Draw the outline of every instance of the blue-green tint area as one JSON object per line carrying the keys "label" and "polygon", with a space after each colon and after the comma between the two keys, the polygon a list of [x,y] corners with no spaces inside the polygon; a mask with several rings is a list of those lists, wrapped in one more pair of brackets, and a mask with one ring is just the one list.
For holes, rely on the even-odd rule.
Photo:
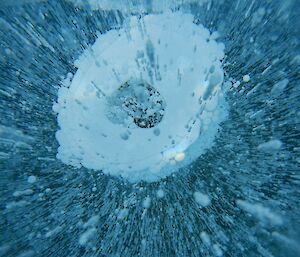
{"label": "blue-green tint area", "polygon": [[[213,0],[191,1],[124,1],[121,7],[104,8],[69,0],[53,1],[6,1],[0,1],[0,256],[34,257],[39,256],[104,256],[108,257],[159,256],[165,257],[216,256],[300,256],[300,110],[299,106],[300,92],[300,1],[223,1]],[[61,162],[56,156],[59,145],[55,137],[58,128],[57,115],[52,108],[57,99],[57,93],[67,75],[76,73],[75,60],[103,34],[110,30],[120,28],[129,16],[168,12],[177,10],[194,15],[194,22],[219,33],[215,41],[225,43],[225,53],[223,67],[227,89],[226,96],[229,112],[227,119],[220,124],[220,130],[212,147],[192,163],[160,181],[131,183],[124,179],[110,176],[101,171],[72,167]]]}

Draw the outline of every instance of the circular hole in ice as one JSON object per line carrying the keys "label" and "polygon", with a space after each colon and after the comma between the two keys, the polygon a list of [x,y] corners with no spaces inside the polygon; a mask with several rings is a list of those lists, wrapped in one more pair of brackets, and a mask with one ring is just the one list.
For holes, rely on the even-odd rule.
{"label": "circular hole in ice", "polygon": [[223,86],[224,74],[221,61],[224,57],[224,45],[212,38],[210,32],[201,25],[195,25],[193,15],[178,12],[155,15],[148,15],[141,17],[131,16],[121,29],[109,31],[99,36],[95,43],[85,50],[75,63],[78,70],[74,75],[68,75],[58,93],[58,99],[53,108],[58,114],[57,118],[60,129],[56,134],[59,145],[57,157],[65,163],[77,167],[84,167],[94,170],[102,170],[104,173],[122,177],[133,182],[142,181],[155,181],[167,176],[192,162],[212,146],[220,125],[227,115],[227,106],[224,98],[225,90]]}
{"label": "circular hole in ice", "polygon": [[[130,120],[137,126],[141,128],[151,128],[156,126],[162,121],[164,114],[166,106],[165,101],[157,89],[156,89],[146,82],[139,80],[130,80],[121,85],[111,96],[107,97],[107,103],[106,114],[108,119],[115,123],[122,124],[126,127],[130,128]],[[153,132],[156,133],[156,130]]]}

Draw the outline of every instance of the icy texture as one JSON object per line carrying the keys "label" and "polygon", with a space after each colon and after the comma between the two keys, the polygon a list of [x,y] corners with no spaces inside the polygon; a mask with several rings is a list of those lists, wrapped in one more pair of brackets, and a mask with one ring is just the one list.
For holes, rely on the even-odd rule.
{"label": "icy texture", "polygon": [[150,10],[153,12],[158,12],[167,11],[172,8],[177,8],[181,4],[186,3],[184,4],[189,4],[196,3],[201,5],[210,1],[206,0],[179,0],[181,1],[175,0],[151,0],[153,1],[145,0],[136,1],[126,0],[88,0],[84,1],[80,0],[67,0],[79,7],[89,7],[94,10],[119,10],[126,13],[127,12],[131,13],[134,12],[139,13],[146,12]]}
{"label": "icy texture", "polygon": [[[77,256],[88,257],[131,257],[140,256],[185,257],[214,256],[247,257],[257,256],[292,257],[300,256],[300,156],[300,116],[299,112],[300,84],[299,1],[251,1],[203,1],[199,4],[180,0],[171,6],[163,5],[169,1],[155,1],[159,6],[159,11],[153,9],[154,1],[144,0],[124,1],[128,5],[106,10],[75,6],[73,1],[5,0],[0,2],[0,200],[0,256],[11,257]],[[51,109],[57,98],[59,89],[66,85],[66,77],[71,81],[78,68],[74,67],[75,61],[103,35],[117,28],[124,28],[124,23],[133,14],[137,16],[165,14],[167,10],[192,15],[195,24],[201,24],[211,32],[213,40],[224,43],[225,99],[228,105],[228,116],[220,125],[220,133],[216,134],[214,143],[208,150],[190,164],[160,181],[149,183],[141,182],[133,184],[109,175],[82,167],[78,169],[63,163],[56,158],[58,143],[54,135],[59,128],[56,113]],[[195,200],[195,191],[209,197],[210,203],[204,207]],[[244,83],[243,76],[250,75],[250,81]],[[113,5],[117,1],[108,1]]]}
{"label": "icy texture", "polygon": [[[211,39],[209,31],[202,26],[193,23],[193,16],[178,12],[161,15],[148,15],[141,18],[134,16],[120,30],[112,30],[100,36],[93,45],[84,52],[75,63],[78,69],[71,81],[70,85],[62,87],[58,92],[58,99],[53,108],[58,114],[58,123],[61,129],[55,134],[60,145],[57,157],[65,163],[78,167],[83,166],[90,169],[99,170],[112,175],[119,175],[130,181],[154,181],[162,178],[190,163],[212,146],[215,135],[219,129],[219,125],[225,118],[227,113],[222,86],[224,73],[221,66],[221,61],[224,57],[224,45]],[[67,85],[69,78],[62,84]]]}

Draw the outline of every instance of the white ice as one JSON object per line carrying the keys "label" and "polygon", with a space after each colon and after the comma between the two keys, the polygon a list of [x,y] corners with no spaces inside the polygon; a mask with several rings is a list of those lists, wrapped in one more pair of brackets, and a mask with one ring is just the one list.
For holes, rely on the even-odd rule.
{"label": "white ice", "polygon": [[[57,157],[65,163],[78,167],[84,167],[117,176],[121,176],[132,182],[143,180],[148,181],[156,181],[190,163],[212,146],[214,140],[219,128],[219,124],[227,117],[227,106],[224,99],[225,92],[222,86],[224,78],[221,61],[224,56],[224,45],[210,38],[210,32],[201,25],[193,24],[193,16],[178,12],[158,15],[148,15],[140,19],[133,16],[125,23],[124,28],[117,30],[112,30],[100,36],[92,46],[83,53],[75,63],[78,69],[74,76],[68,75],[58,93],[58,102],[54,104],[53,108],[58,114],[57,118],[60,129],[56,134],[59,145]],[[141,128],[137,126],[112,122],[106,114],[109,109],[108,99],[117,92],[122,84],[132,79],[144,81],[154,87],[167,103],[162,121],[156,126],[152,128]]]}

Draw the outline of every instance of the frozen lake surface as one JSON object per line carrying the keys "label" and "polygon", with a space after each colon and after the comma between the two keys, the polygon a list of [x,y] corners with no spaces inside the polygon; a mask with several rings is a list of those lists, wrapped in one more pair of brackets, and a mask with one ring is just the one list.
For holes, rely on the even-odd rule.
{"label": "frozen lake surface", "polygon": [[100,256],[104,257],[147,256],[300,256],[300,168],[300,111],[299,107],[300,87],[300,24],[299,20],[300,6],[297,0],[277,1],[154,0],[150,1],[66,0],[57,1],[22,0],[17,3],[7,0],[0,2],[0,171],[0,256]]}

